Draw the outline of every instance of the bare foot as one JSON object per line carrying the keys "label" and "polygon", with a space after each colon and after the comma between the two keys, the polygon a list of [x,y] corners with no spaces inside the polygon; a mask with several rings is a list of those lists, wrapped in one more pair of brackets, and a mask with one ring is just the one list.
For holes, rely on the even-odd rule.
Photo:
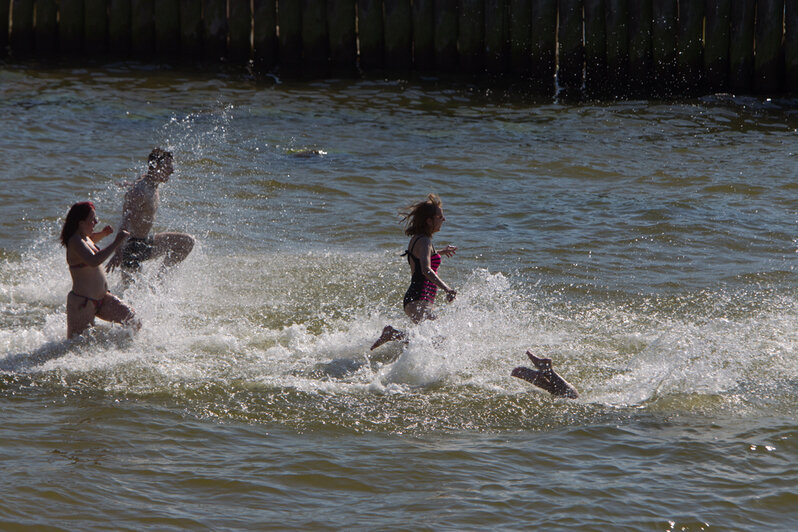
{"label": "bare foot", "polygon": [[549,358],[537,357],[531,351],[527,351],[526,354],[536,367],[538,371],[523,367],[517,367],[511,372],[511,376],[525,380],[536,386],[541,388],[556,396],[561,396],[575,399],[579,397],[579,393],[575,388],[552,369],[552,360]]}
{"label": "bare foot", "polygon": [[536,367],[540,370],[550,370],[552,366],[552,359],[548,358],[538,357],[529,350],[527,350],[526,354]]}
{"label": "bare foot", "polygon": [[396,340],[403,339],[405,335],[403,332],[396,329],[389,325],[387,325],[383,330],[381,336],[373,344],[370,349],[373,350],[390,341]]}

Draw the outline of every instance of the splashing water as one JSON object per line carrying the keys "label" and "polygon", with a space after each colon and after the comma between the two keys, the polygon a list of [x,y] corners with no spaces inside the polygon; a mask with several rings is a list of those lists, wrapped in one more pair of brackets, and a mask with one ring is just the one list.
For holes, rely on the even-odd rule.
{"label": "splashing water", "polygon": [[[747,216],[756,209],[735,200],[767,201],[767,191],[723,182],[705,166],[705,175],[692,181],[693,193],[705,197],[711,218],[700,218],[679,175],[646,181],[610,172],[591,155],[580,163],[572,151],[559,161],[560,146],[546,143],[547,120],[561,120],[561,108],[539,108],[533,121],[522,121],[515,109],[487,108],[497,143],[480,136],[482,156],[498,175],[469,174],[470,158],[455,146],[473,134],[471,127],[453,130],[416,121],[417,108],[392,118],[391,135],[384,137],[372,116],[356,105],[342,104],[334,118],[319,119],[328,104],[301,89],[289,97],[316,111],[313,128],[303,124],[304,115],[273,102],[288,96],[264,91],[256,100],[219,99],[204,108],[181,114],[156,106],[141,120],[159,122],[154,142],[175,152],[177,171],[163,189],[156,229],[185,231],[196,236],[199,243],[187,260],[163,279],[156,278],[157,265],[146,265],[139,282],[123,294],[146,325],[137,336],[102,324],[85,339],[65,342],[64,296],[70,290],[61,250],[55,247],[56,213],[38,222],[37,235],[20,254],[6,253],[0,268],[2,315],[0,371],[50,386],[163,398],[198,414],[266,422],[272,419],[300,426],[322,420],[362,428],[364,418],[382,419],[374,424],[393,431],[409,427],[502,429],[549,423],[555,411],[591,415],[620,407],[680,410],[771,408],[795,387],[796,307],[791,263],[757,240],[749,252],[736,248],[739,269],[754,273],[727,276],[721,284],[690,279],[734,247],[729,220],[715,215],[732,207]],[[458,257],[444,263],[443,275],[458,287],[458,301],[439,304],[439,319],[412,328],[399,307],[409,272],[398,254],[402,237],[391,214],[418,191],[416,185],[395,175],[415,172],[416,143],[433,143],[443,159],[427,166],[423,189],[434,187],[453,205],[442,233],[462,243]],[[555,368],[581,390],[581,400],[564,404],[509,376],[512,367],[525,364],[525,349],[554,358]],[[118,216],[122,190],[115,184],[142,172],[145,151],[112,173],[92,196],[106,220]],[[408,339],[370,352],[367,348],[387,322],[408,331]],[[580,113],[585,135],[607,119],[608,110],[587,108]],[[532,133],[541,153],[526,161],[510,148]],[[662,120],[660,126],[677,145],[686,117]],[[620,105],[613,118],[638,125],[650,119]],[[561,165],[583,174],[584,190],[575,190]],[[649,203],[619,192],[623,185],[643,192]],[[674,253],[689,257],[682,269],[672,268]],[[486,228],[486,213],[499,213],[500,221]],[[360,129],[353,135],[340,127],[339,119]],[[732,231],[747,232],[747,226],[731,219]],[[538,179],[532,195],[528,182],[530,171]],[[619,152],[610,135],[607,153]],[[458,175],[457,187],[448,184],[451,172]],[[689,120],[712,121],[706,116],[690,115]],[[544,414],[528,416],[529,404]],[[519,194],[532,204],[517,207]],[[693,113],[689,106],[668,112]],[[640,289],[651,280],[655,290]]]}

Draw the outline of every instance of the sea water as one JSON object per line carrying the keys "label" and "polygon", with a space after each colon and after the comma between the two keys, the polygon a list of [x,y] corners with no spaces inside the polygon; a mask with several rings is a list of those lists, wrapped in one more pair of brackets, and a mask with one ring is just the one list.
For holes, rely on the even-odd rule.
{"label": "sea water", "polygon": [[[564,102],[496,88],[435,80],[256,80],[236,74],[203,74],[120,65],[88,69],[5,66],[0,72],[0,179],[0,457],[3,465],[0,528],[11,531],[48,526],[74,530],[287,529],[519,530],[794,530],[798,524],[798,401],[798,254],[798,112],[795,100],[715,95],[689,101]],[[157,145],[174,151],[176,172],[162,188],[155,230],[190,232],[198,241],[188,260],[161,278],[155,262],[122,295],[145,324],[138,334],[102,323],[80,339],[65,341],[65,300],[71,284],[58,236],[67,208],[76,201],[95,201],[101,225],[119,226],[125,185],[143,173],[148,152]],[[452,304],[438,301],[438,320],[411,327],[400,306],[410,276],[398,210],[432,192],[441,195],[446,220],[433,243],[459,246],[438,272],[459,294]],[[555,369],[579,389],[579,400],[556,399],[509,375],[530,351],[554,359]],[[368,350],[386,323],[408,331],[408,341]],[[111,274],[111,291],[122,293],[118,274]]]}

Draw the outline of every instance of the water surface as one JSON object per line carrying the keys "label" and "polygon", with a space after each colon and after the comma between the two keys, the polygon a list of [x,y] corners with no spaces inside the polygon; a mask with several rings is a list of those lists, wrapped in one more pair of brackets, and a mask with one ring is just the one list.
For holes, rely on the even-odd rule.
{"label": "water surface", "polygon": [[[797,288],[795,272],[798,203],[795,101],[715,96],[680,102],[628,101],[610,103],[542,101],[528,95],[432,81],[350,80],[259,82],[119,66],[86,70],[5,67],[0,73],[3,157],[0,234],[0,453],[6,470],[0,519],[7,529],[56,524],[41,508],[60,507],[59,524],[68,529],[489,529],[790,530],[798,523],[796,493]],[[124,296],[146,323],[138,336],[102,324],[86,338],[65,342],[65,296],[71,284],[56,237],[70,203],[91,198],[102,222],[118,226],[124,185],[142,172],[146,155],[156,144],[174,150],[177,172],[163,189],[156,229],[190,232],[199,243],[187,261],[161,281],[153,264]],[[447,220],[434,242],[460,247],[441,267],[441,276],[459,290],[456,303],[439,305],[440,319],[411,329],[399,305],[409,279],[397,209],[433,191],[441,195]],[[554,358],[556,368],[582,392],[578,401],[556,400],[508,375],[529,350]],[[409,330],[409,343],[367,350],[386,322]]]}

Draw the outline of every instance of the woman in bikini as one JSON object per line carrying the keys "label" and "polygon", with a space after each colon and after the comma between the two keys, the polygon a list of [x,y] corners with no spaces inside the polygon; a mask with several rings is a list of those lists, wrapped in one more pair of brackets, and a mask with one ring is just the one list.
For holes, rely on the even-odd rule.
{"label": "woman in bikini", "polygon": [[140,325],[133,312],[128,306],[108,291],[107,282],[103,269],[99,266],[129,237],[127,231],[120,231],[112,243],[101,251],[95,243],[114,231],[109,225],[101,231],[93,232],[98,222],[93,204],[89,202],[81,202],[73,205],[68,212],[60,237],[61,243],[66,249],[66,257],[73,283],[72,289],[67,296],[67,337],[72,338],[94,324],[95,316],[110,322],[128,325],[138,329]]}
{"label": "woman in bikini", "polygon": [[[411,283],[404,297],[403,304],[405,313],[416,324],[426,319],[436,319],[432,311],[437,291],[439,288],[446,293],[447,301],[454,301],[457,292],[452,289],[438,276],[437,272],[443,256],[450,257],[454,255],[457,247],[449,245],[437,252],[433,246],[432,235],[440,230],[445,218],[443,214],[441,201],[437,195],[430,193],[426,200],[415,203],[400,213],[405,224],[405,235],[412,237],[403,256],[407,256],[411,272]],[[379,339],[371,346],[372,350],[389,341],[401,339],[406,335],[402,332],[387,324]]]}

